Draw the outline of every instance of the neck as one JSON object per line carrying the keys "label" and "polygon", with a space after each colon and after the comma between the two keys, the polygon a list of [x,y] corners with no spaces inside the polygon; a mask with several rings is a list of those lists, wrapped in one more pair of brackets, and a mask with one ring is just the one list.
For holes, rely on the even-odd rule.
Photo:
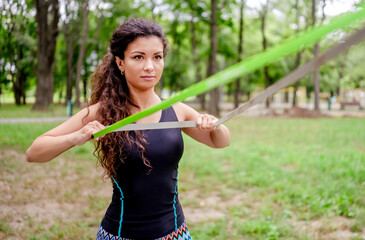
{"label": "neck", "polygon": [[145,109],[155,105],[161,102],[160,98],[158,96],[155,92],[153,88],[145,91],[142,91],[130,90],[130,94],[133,102],[138,106],[139,106],[139,110],[141,111]]}

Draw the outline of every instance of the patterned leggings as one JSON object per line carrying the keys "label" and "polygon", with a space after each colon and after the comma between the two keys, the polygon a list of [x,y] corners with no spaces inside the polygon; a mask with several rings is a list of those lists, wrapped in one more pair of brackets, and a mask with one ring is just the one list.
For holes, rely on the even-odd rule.
{"label": "patterned leggings", "polygon": [[[163,237],[154,240],[192,240],[190,233],[187,226],[186,222],[184,221],[182,225],[175,231]],[[132,240],[134,239],[129,239],[116,236],[113,235],[107,232],[100,226],[97,235],[96,240]]]}

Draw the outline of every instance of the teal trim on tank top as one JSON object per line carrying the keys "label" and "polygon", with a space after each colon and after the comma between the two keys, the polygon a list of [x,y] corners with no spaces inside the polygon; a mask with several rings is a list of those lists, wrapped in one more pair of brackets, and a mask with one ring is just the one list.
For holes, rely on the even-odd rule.
{"label": "teal trim on tank top", "polygon": [[111,177],[115,183],[121,194],[121,199],[120,197],[121,203],[121,211],[120,220],[119,224],[118,237],[120,237],[122,224],[123,220],[124,203],[124,197],[123,193],[121,189],[116,181],[112,175]]}
{"label": "teal trim on tank top", "polygon": [[173,205],[174,210],[175,224],[175,232],[177,229],[177,219],[176,208],[175,204],[176,206],[176,197],[178,193],[177,191],[178,177],[178,170],[177,172],[176,179],[175,192],[173,202],[174,202]]}

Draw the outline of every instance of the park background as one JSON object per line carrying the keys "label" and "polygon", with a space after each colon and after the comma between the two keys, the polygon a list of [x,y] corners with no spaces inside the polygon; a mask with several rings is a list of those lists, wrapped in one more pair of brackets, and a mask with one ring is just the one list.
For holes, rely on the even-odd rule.
{"label": "park background", "polygon": [[[47,164],[30,164],[25,161],[25,151],[36,137],[59,124],[84,106],[89,92],[89,77],[106,53],[109,40],[114,29],[125,20],[132,17],[150,18],[161,24],[168,38],[170,49],[165,61],[165,69],[157,91],[165,98],[237,62],[259,53],[308,28],[328,23],[335,15],[354,10],[361,1],[329,0],[262,0],[160,1],[98,0],[3,0],[0,4],[1,15],[0,40],[0,239],[93,239],[111,197],[111,182],[101,180],[102,169],[96,165],[92,143],[73,148]],[[355,46],[309,75],[238,117],[226,122],[231,131],[231,146],[225,149],[213,150],[184,137],[186,150],[180,163],[179,186],[180,197],[193,239],[365,239],[365,110],[365,95],[364,42]],[[199,110],[219,116],[257,95],[261,91],[328,48],[344,40],[352,31],[345,29],[332,33],[314,46],[304,48],[296,54],[291,55],[204,95],[188,99],[187,103]],[[341,103],[351,103],[341,110]]]}

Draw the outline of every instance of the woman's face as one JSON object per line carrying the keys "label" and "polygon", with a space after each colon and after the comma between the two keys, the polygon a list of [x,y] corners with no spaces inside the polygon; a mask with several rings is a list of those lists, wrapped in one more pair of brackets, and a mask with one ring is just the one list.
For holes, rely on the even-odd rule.
{"label": "woman's face", "polygon": [[124,59],[117,58],[117,63],[120,68],[124,73],[128,86],[130,90],[140,91],[144,91],[148,90],[152,88],[157,84],[161,77],[163,70],[164,66],[163,51],[163,44],[161,39],[155,36],[150,36],[146,37],[139,37],[129,44],[127,48],[124,53]]}

